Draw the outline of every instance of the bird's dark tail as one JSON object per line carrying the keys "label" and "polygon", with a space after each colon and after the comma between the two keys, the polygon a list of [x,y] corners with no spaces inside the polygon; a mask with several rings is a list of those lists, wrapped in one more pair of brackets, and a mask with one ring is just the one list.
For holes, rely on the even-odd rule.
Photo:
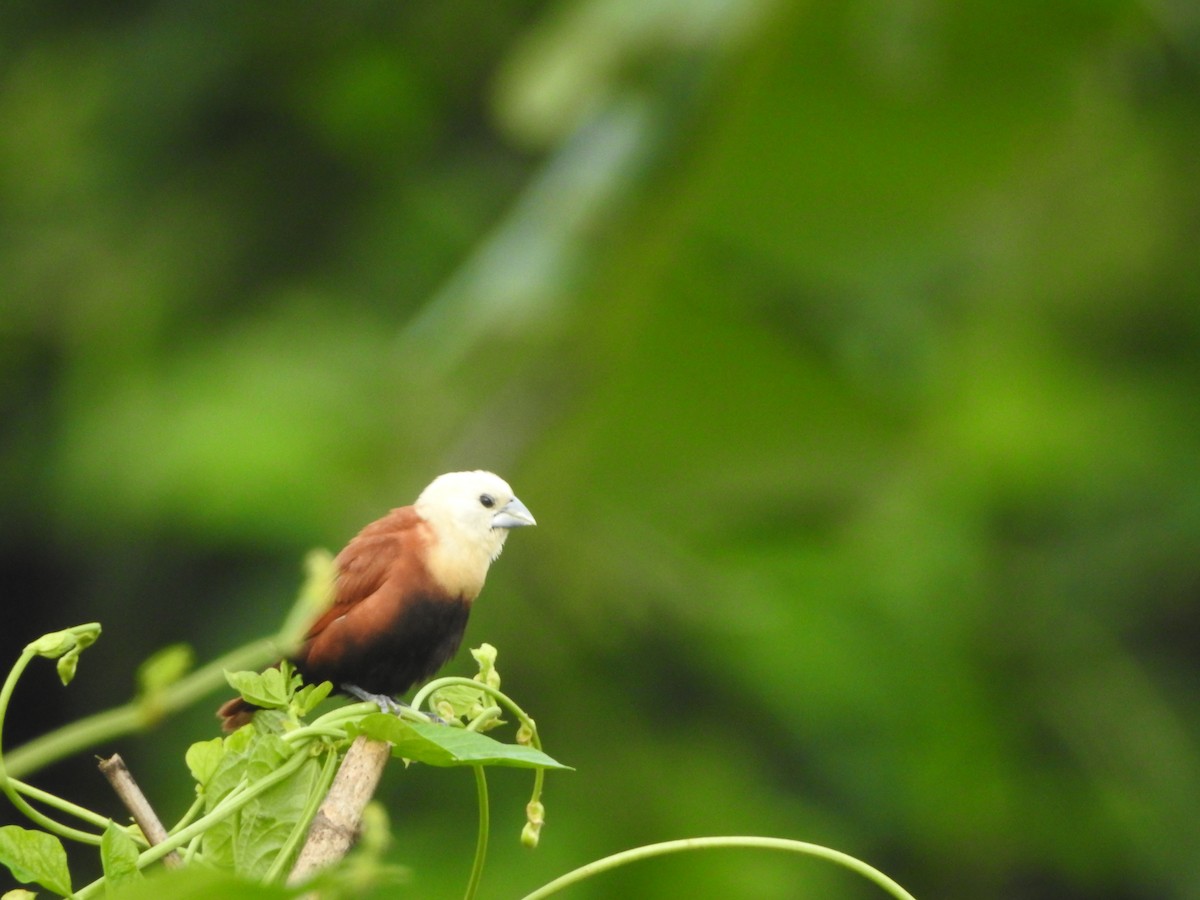
{"label": "bird's dark tail", "polygon": [[222,732],[229,733],[250,722],[255,714],[260,708],[250,703],[240,696],[231,699],[224,703],[217,711],[217,716],[221,721]]}

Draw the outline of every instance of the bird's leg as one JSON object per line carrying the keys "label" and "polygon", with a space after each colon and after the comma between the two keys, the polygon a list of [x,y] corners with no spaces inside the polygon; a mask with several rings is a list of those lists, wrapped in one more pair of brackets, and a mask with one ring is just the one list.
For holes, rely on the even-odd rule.
{"label": "bird's leg", "polygon": [[402,709],[409,708],[408,705],[387,695],[368,692],[355,684],[341,684],[341,689],[346,693],[362,701],[376,703],[381,713],[389,713],[398,714]]}
{"label": "bird's leg", "polygon": [[390,713],[399,716],[406,710],[413,713],[419,717],[425,717],[437,724],[445,724],[444,720],[432,713],[424,714],[416,710],[407,703],[384,694],[371,693],[355,685],[347,683],[341,685],[341,690],[362,701],[376,703],[381,713]]}

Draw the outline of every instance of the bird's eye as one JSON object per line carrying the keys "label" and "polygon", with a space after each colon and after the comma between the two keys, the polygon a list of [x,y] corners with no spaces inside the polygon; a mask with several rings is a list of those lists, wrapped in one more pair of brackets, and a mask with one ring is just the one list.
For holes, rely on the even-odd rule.
{"label": "bird's eye", "polygon": [[479,503],[486,508],[492,508],[495,504],[495,499],[490,495],[485,493],[479,496]]}

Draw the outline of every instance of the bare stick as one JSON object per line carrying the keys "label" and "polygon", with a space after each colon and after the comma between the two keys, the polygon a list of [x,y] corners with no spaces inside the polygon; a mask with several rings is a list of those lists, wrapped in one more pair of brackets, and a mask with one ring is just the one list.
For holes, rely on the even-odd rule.
{"label": "bare stick", "polygon": [[[99,760],[99,769],[109,781],[115,792],[126,807],[152,847],[167,839],[167,832],[119,754],[114,754],[111,758]],[[182,861],[175,851],[171,851],[162,859],[165,865],[173,869],[182,865]]]}
{"label": "bare stick", "polygon": [[322,869],[344,857],[357,838],[364,810],[374,793],[390,755],[390,744],[360,735],[346,754],[331,787],[314,818],[306,840],[288,880],[289,885],[301,884]]}

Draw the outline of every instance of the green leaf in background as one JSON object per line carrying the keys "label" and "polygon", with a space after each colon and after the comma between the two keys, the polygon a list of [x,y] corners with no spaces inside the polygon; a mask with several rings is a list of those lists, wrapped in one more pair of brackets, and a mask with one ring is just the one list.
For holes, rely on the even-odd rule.
{"label": "green leaf in background", "polygon": [[7,866],[17,880],[23,883],[36,883],[62,896],[69,896],[71,892],[71,882],[65,850],[58,838],[41,831],[30,830],[14,825],[0,827],[0,862]]}
{"label": "green leaf in background", "polygon": [[26,889],[13,889],[0,896],[0,900],[34,900],[36,897],[36,892],[30,891]]}
{"label": "green leaf in background", "polygon": [[287,900],[300,894],[304,889],[291,889],[280,886],[264,885],[230,873],[197,866],[192,866],[174,871],[160,869],[138,881],[123,885],[113,894],[113,900],[212,900]]}
{"label": "green leaf in background", "polygon": [[375,739],[393,743],[393,755],[409,760],[442,767],[465,765],[492,765],[528,768],[571,769],[532,747],[502,743],[491,738],[465,729],[441,725],[407,722],[389,714],[377,713],[365,716],[361,722],[362,732]]}
{"label": "green leaf in background", "polygon": [[300,642],[311,624],[331,603],[336,570],[332,555],[325,549],[314,549],[308,553],[305,559],[305,579],[298,599],[291,611],[282,632],[285,648]]}
{"label": "green leaf in background", "polygon": [[177,681],[191,669],[194,661],[194,652],[188,644],[179,643],[165,647],[153,654],[142,663],[137,672],[137,682],[140,695],[148,695],[165,688]]}
{"label": "green leaf in background", "polygon": [[101,861],[106,880],[105,885],[105,897],[112,898],[120,887],[131,882],[140,881],[142,877],[137,867],[139,848],[127,831],[110,821],[103,834],[100,847]]}

